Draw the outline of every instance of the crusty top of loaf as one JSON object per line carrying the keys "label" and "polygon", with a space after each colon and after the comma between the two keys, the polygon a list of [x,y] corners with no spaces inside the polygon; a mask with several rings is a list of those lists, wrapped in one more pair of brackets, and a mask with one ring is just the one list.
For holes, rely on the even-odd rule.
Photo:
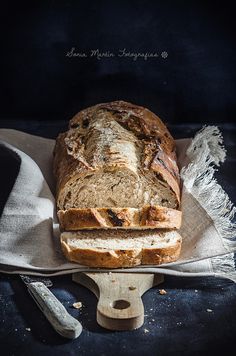
{"label": "crusty top of loaf", "polygon": [[[90,170],[92,174],[96,169],[96,161],[92,165],[88,163],[83,155],[84,139],[89,140],[89,124],[96,115],[103,115],[108,117],[116,122],[126,131],[127,141],[135,139],[136,145],[141,147],[141,169],[144,174],[154,171],[158,179],[168,183],[168,184],[176,196],[176,208],[180,201],[179,178],[179,172],[176,160],[175,143],[173,138],[160,118],[146,108],[122,101],[115,101],[108,103],[104,103],[93,106],[81,111],[70,120],[68,132],[58,135],[55,149],[54,172],[57,178],[57,192],[68,180],[69,176],[72,176],[75,171],[81,175],[87,174]],[[69,166],[69,171],[64,168]],[[129,138],[129,132],[132,133]],[[67,164],[63,164],[66,160]]]}

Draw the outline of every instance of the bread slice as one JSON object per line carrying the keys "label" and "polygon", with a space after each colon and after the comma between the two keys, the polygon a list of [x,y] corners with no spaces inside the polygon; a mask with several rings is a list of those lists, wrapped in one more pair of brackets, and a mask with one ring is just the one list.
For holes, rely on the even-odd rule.
{"label": "bread slice", "polygon": [[144,231],[108,230],[104,231],[100,230],[87,230],[74,232],[65,232],[61,234],[61,244],[64,254],[68,260],[91,267],[108,268],[115,268],[130,267],[140,265],[158,265],[175,261],[178,259],[180,252],[182,239],[177,231],[151,230]]}
{"label": "bread slice", "polygon": [[67,210],[71,208],[137,208],[141,208],[146,205],[161,206],[169,208],[178,209],[180,200],[179,173],[176,158],[174,141],[166,127],[157,116],[145,108],[129,103],[121,101],[96,105],[80,112],[70,121],[69,130],[57,138],[54,154],[54,171],[57,182],[57,204],[58,210]]}
{"label": "bread slice", "polygon": [[61,230],[68,231],[74,231],[84,229],[108,229],[112,228],[121,229],[152,229],[156,228],[163,229],[167,228],[170,229],[179,229],[181,225],[182,213],[181,211],[165,207],[157,206],[145,206],[141,208],[105,208],[72,208],[65,210],[59,210],[58,215]]}

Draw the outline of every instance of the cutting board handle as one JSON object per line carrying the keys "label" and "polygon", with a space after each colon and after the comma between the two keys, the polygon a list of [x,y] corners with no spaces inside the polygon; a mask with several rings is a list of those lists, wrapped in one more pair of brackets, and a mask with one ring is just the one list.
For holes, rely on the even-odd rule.
{"label": "cutting board handle", "polygon": [[149,289],[158,284],[163,282],[164,278],[163,275],[148,273],[128,273],[110,272],[102,273],[93,272],[89,273],[75,273],[73,276],[73,280],[92,290],[98,299],[97,310],[97,320],[98,324],[105,328],[112,330],[130,330],[138,328],[142,326],[144,321],[144,308],[141,296]]}

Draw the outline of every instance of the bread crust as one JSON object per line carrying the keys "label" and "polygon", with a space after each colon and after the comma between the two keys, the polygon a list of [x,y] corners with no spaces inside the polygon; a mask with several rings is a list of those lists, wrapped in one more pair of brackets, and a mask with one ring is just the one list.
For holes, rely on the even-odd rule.
{"label": "bread crust", "polygon": [[[100,167],[95,164],[93,165],[88,164],[83,154],[84,140],[89,134],[89,123],[93,116],[98,112],[109,112],[113,119],[128,131],[132,132],[135,136],[137,140],[137,144],[141,144],[142,148],[141,169],[144,175],[149,172],[154,172],[159,180],[165,181],[174,193],[176,200],[176,208],[178,208],[180,203],[180,185],[179,172],[176,159],[175,146],[174,140],[168,130],[159,117],[147,109],[124,101],[115,101],[108,103],[104,103],[96,105],[81,111],[70,120],[68,131],[59,135],[56,141],[54,152],[54,171],[57,181],[57,185],[56,189],[57,195],[57,204],[59,209],[63,209],[59,202],[66,185],[70,182],[74,180],[99,171]],[[69,143],[70,138],[74,144],[72,148]]]}
{"label": "bread crust", "polygon": [[58,215],[61,231],[74,231],[84,229],[108,229],[112,228],[121,229],[153,229],[157,228],[164,229],[166,228],[171,229],[179,229],[181,225],[182,215],[181,211],[169,208],[158,206],[146,206],[140,209],[132,208],[90,208],[84,209],[76,208],[72,208],[65,210],[59,210]]}
{"label": "bread crust", "polygon": [[110,250],[106,249],[80,248],[72,248],[67,244],[65,239],[61,237],[61,244],[63,252],[66,258],[70,261],[74,262],[91,267],[98,268],[115,268],[132,267],[140,265],[158,265],[162,264],[176,261],[179,257],[181,248],[181,237],[179,234],[179,237],[176,242],[176,243],[164,248],[147,248],[125,249],[118,249]]}

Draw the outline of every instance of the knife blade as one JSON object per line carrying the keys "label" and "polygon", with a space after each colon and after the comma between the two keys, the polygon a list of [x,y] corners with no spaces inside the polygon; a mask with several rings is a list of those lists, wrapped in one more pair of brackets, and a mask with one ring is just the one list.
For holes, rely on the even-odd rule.
{"label": "knife blade", "polygon": [[65,308],[62,304],[48,288],[53,285],[52,281],[48,278],[42,277],[44,278],[39,277],[24,275],[20,274],[21,279],[25,283],[30,294],[33,298],[38,306],[52,326],[61,336],[71,339],[75,339],[81,334],[82,330],[82,326],[80,322],[69,314]]}

